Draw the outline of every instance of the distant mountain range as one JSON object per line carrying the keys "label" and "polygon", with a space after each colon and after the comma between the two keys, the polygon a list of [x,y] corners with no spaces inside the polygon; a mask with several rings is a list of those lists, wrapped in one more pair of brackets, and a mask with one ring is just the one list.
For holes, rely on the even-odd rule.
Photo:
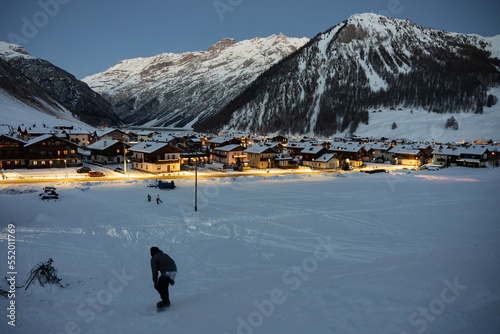
{"label": "distant mountain range", "polygon": [[439,113],[454,113],[463,112],[482,113],[490,98],[486,92],[500,83],[499,38],[485,38],[475,35],[456,34],[422,27],[409,21],[393,19],[373,14],[354,15],[344,22],[317,36],[298,51],[285,58],[262,74],[215,116],[195,125],[195,129],[201,131],[219,131],[225,129],[233,129],[256,132],[274,132],[312,134],[328,136],[338,133],[355,133],[360,124],[369,124],[370,113],[383,109],[411,109]]}
{"label": "distant mountain range", "polygon": [[307,38],[289,38],[281,34],[268,37],[242,41],[237,43],[234,39],[226,38],[212,46],[206,51],[191,52],[179,54],[162,54],[148,58],[140,58],[122,61],[106,71],[83,79],[91,88],[99,93],[113,105],[115,111],[127,124],[170,127],[175,128],[189,128],[194,124],[214,116],[264,71],[308,42]]}
{"label": "distant mountain range", "polygon": [[[485,113],[496,103],[500,85],[500,35],[488,38],[429,29],[405,20],[392,19],[374,14],[358,14],[311,39],[286,37],[282,34],[238,42],[227,37],[205,51],[176,54],[161,54],[153,57],[124,60],[106,71],[78,80],[70,74],[45,61],[31,56],[22,47],[0,42],[0,88],[10,96],[50,114],[66,113],[91,125],[127,125],[192,129],[202,132],[236,130],[249,132],[317,135],[324,136],[371,133],[370,128],[375,123],[393,134],[404,132],[393,123],[391,129],[386,123],[393,115],[380,117],[379,111],[395,111],[400,124],[419,115],[420,119],[448,113],[474,115]],[[474,117],[475,129],[480,120]],[[459,123],[467,117],[456,117]]]}

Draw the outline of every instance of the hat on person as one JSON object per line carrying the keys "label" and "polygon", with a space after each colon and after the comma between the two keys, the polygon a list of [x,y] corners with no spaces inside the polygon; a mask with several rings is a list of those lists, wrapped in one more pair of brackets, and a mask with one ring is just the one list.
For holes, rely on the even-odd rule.
{"label": "hat on person", "polygon": [[156,254],[161,252],[161,251],[158,247],[154,246],[150,248],[151,257],[152,256]]}

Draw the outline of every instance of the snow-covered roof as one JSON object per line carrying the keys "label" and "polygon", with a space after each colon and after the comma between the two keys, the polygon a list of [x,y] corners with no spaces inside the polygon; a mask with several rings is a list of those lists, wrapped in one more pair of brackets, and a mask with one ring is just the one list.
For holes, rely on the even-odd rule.
{"label": "snow-covered roof", "polygon": [[125,135],[129,135],[123,131],[119,129],[111,128],[110,129],[98,130],[97,129],[96,134],[100,137],[106,136],[108,134],[112,132],[117,131],[121,132]]}
{"label": "snow-covered roof", "polygon": [[420,153],[420,150],[416,149],[401,147],[396,146],[391,149],[391,153],[399,154],[403,154],[416,155]]}
{"label": "snow-covered roof", "polygon": [[219,137],[215,137],[209,140],[208,143],[221,144],[227,141],[233,140],[234,138],[235,137],[221,136],[217,136]]}
{"label": "snow-covered roof", "polygon": [[12,131],[9,125],[5,125],[3,124],[1,125],[0,126],[0,134],[4,134],[7,135],[11,133]]}
{"label": "snow-covered roof", "polygon": [[436,147],[433,152],[433,153],[438,155],[442,155],[459,156],[462,150],[460,148],[454,147],[449,147],[451,148],[446,147],[440,148],[441,147]]}
{"label": "snow-covered roof", "polygon": [[246,149],[245,152],[248,153],[261,154],[268,150],[272,150],[275,154],[277,152],[270,146],[266,144],[262,143],[258,143],[258,144],[253,145]]}
{"label": "snow-covered roof", "polygon": [[141,131],[136,132],[136,135],[139,136],[149,136],[158,132],[154,131],[143,130]]}
{"label": "snow-covered roof", "polygon": [[365,145],[365,148],[367,151],[371,149],[375,150],[379,150],[386,151],[391,149],[393,147],[385,143],[377,142],[372,142],[374,143],[369,143]]}
{"label": "snow-covered roof", "polygon": [[55,135],[51,134],[45,134],[40,136],[39,136],[28,141],[27,142],[25,146],[26,147],[35,144],[39,142],[41,142]]}
{"label": "snow-covered roof", "polygon": [[330,153],[327,153],[322,155],[316,159],[314,160],[317,162],[327,162],[335,158],[335,155]]}
{"label": "snow-covered roof", "polygon": [[275,160],[280,161],[289,160],[293,160],[293,159],[289,154],[285,153],[282,153],[278,154],[275,158]]}
{"label": "snow-covered roof", "polygon": [[161,133],[156,135],[155,135],[149,140],[153,141],[166,142],[164,143],[169,142],[175,139],[174,135]]}
{"label": "snow-covered roof", "polygon": [[288,148],[304,148],[310,146],[310,144],[309,142],[305,142],[293,141],[291,143],[289,140],[286,146]]}
{"label": "snow-covered roof", "polygon": [[10,140],[11,140],[25,144],[26,144],[26,141],[21,140],[17,138],[15,138],[6,134],[1,134],[0,132],[0,136],[7,138]]}
{"label": "snow-covered roof", "polygon": [[336,143],[331,146],[330,150],[337,151],[356,152],[365,147],[365,146],[366,145],[353,142],[349,142],[345,143]]}
{"label": "snow-covered roof", "polygon": [[481,145],[479,146],[471,146],[462,151],[462,153],[469,154],[479,155],[483,154],[489,149],[491,149],[492,148],[485,145]]}
{"label": "snow-covered roof", "polygon": [[232,151],[242,146],[235,144],[229,144],[231,145],[227,145],[215,148],[215,150],[222,151],[228,151],[226,152]]}
{"label": "snow-covered roof", "polygon": [[170,144],[167,144],[169,143],[148,141],[146,142],[139,143],[130,148],[129,151],[133,151],[145,153],[152,153]]}
{"label": "snow-covered roof", "polygon": [[309,145],[305,147],[299,152],[302,154],[308,153],[311,154],[318,154],[320,151],[324,149],[324,147],[323,146]]}
{"label": "snow-covered roof", "polygon": [[118,143],[122,144],[121,142],[113,140],[107,139],[102,139],[92,144],[87,146],[87,149],[104,150]]}

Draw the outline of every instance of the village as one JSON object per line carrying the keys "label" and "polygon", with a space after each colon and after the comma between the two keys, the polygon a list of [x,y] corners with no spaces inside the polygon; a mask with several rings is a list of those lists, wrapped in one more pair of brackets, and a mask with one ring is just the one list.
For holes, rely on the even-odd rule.
{"label": "village", "polygon": [[[11,127],[0,126],[0,168],[3,180],[8,170],[45,170],[49,168],[61,168],[80,167],[86,164],[101,166],[114,166],[126,163],[132,170],[153,175],[166,175],[205,167],[215,172],[236,171],[267,171],[271,169],[288,170],[350,170],[362,168],[371,163],[414,169],[450,167],[456,166],[473,168],[498,166],[499,148],[498,143],[481,141],[454,143],[423,143],[404,140],[351,138],[320,139],[304,137],[265,136],[237,133],[228,133],[217,135],[208,135],[182,131],[168,132],[149,130],[136,131],[119,129],[76,130],[71,127],[20,127],[14,132]],[[92,174],[87,166],[77,171],[94,176],[104,176],[104,173]],[[120,166],[113,171],[126,173]]]}

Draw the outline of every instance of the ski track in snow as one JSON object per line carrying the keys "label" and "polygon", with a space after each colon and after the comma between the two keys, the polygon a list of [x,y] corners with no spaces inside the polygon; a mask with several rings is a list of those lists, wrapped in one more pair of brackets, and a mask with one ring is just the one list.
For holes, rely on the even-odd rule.
{"label": "ski track in snow", "polygon": [[[167,192],[149,188],[143,180],[90,184],[84,192],[76,182],[55,184],[60,194],[60,201],[44,202],[39,199],[38,192],[44,184],[0,185],[0,207],[3,228],[0,232],[0,248],[7,250],[5,225],[16,224],[18,285],[22,285],[35,264],[53,258],[64,288],[35,285],[16,291],[17,318],[14,332],[5,319],[0,322],[1,333],[59,333],[72,326],[84,333],[198,333],[241,333],[250,330],[254,333],[404,333],[417,333],[426,324],[429,333],[492,333],[499,328],[498,307],[500,300],[500,227],[494,210],[500,194],[500,169],[476,169],[456,168],[436,171],[402,172],[368,175],[355,172],[336,177],[330,175],[209,179],[198,180],[198,213],[194,212],[193,179],[176,180],[177,189]],[[172,307],[160,313],[154,307],[159,298],[153,287],[149,265],[149,247],[157,245],[176,260],[179,270],[176,283],[171,289]],[[456,280],[466,288],[450,303],[438,303],[446,283]],[[255,305],[270,307],[268,302],[273,291],[282,291],[283,302],[273,304],[267,315]],[[420,308],[434,309],[442,304],[444,308],[431,322],[417,313]],[[161,205],[145,200],[148,192],[154,197],[158,191],[163,201]],[[6,261],[0,261],[0,272],[7,273]],[[6,310],[8,299],[0,299],[1,307]]]}

